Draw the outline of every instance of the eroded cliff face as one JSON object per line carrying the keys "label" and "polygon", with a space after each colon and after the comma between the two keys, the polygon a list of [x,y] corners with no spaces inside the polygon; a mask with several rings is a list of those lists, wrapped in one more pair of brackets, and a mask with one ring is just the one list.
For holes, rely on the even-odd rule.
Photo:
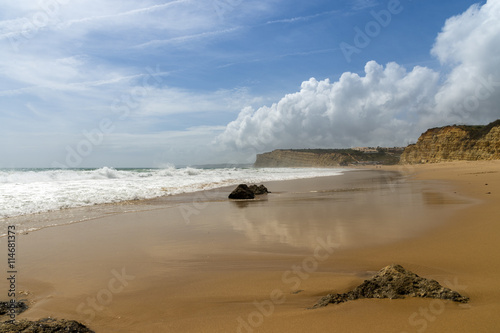
{"label": "eroded cliff face", "polygon": [[347,165],[349,158],[340,154],[334,153],[324,154],[320,154],[309,152],[301,152],[286,150],[275,150],[271,152],[262,154],[258,154],[254,166],[257,167],[334,167],[343,165]]}
{"label": "eroded cliff face", "polygon": [[408,146],[401,156],[400,164],[435,163],[449,161],[466,160],[470,161],[477,160],[487,160],[500,159],[500,119],[486,126],[449,126],[438,128],[430,129],[421,135],[416,144]]}

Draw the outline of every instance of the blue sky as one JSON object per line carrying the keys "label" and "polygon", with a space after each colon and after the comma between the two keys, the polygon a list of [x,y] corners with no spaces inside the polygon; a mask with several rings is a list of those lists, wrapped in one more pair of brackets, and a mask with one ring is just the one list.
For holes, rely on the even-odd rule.
{"label": "blue sky", "polygon": [[253,161],[256,154],[278,148],[347,147],[362,145],[405,145],[416,140],[425,128],[453,123],[485,123],[500,118],[498,83],[500,79],[500,1],[361,0],[355,1],[212,0],[146,1],[45,0],[0,3],[0,134],[0,167],[117,167],[132,166],[159,167],[171,164],[177,165]]}

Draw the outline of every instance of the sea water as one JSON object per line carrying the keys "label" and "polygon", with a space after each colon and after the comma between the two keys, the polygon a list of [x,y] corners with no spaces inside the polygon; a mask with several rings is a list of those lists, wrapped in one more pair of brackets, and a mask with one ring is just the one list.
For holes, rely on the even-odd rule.
{"label": "sea water", "polygon": [[202,167],[198,168],[186,167],[181,168],[171,167],[159,169],[117,169],[104,167],[93,169],[0,169],[0,218],[4,219],[12,217],[59,210],[63,209],[134,200],[149,199],[167,195],[173,195],[217,188],[242,183],[260,183],[268,181],[275,181],[341,175],[344,169],[288,168],[250,168],[234,167],[224,168]]}

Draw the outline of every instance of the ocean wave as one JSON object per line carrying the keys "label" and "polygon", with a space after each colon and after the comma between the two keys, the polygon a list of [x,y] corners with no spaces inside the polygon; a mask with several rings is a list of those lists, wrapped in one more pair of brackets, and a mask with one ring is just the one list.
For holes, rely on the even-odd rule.
{"label": "ocean wave", "polygon": [[148,199],[161,196],[192,192],[241,183],[251,183],[315,177],[341,174],[342,170],[336,169],[271,169],[235,168],[205,169],[188,167],[184,168],[176,168],[171,166],[161,169],[117,169],[106,167],[95,169],[42,169],[0,170],[0,217],[2,218],[98,204],[113,203],[131,200]]}

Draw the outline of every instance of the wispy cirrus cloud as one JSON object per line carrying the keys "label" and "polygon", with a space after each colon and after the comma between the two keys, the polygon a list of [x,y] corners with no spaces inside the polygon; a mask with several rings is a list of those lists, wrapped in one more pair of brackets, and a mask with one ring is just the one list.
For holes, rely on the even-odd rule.
{"label": "wispy cirrus cloud", "polygon": [[356,11],[364,10],[370,8],[378,6],[380,4],[379,1],[375,0],[355,0],[352,5],[352,9]]}
{"label": "wispy cirrus cloud", "polygon": [[270,24],[279,24],[294,23],[302,21],[306,21],[320,17],[325,16],[327,16],[340,13],[336,10],[334,11],[328,11],[310,15],[297,17],[280,19],[276,20],[267,21],[265,24],[269,25]]}
{"label": "wispy cirrus cloud", "polygon": [[218,36],[232,33],[237,31],[243,29],[243,27],[234,27],[232,28],[215,31],[202,32],[200,33],[175,37],[167,39],[159,40],[154,40],[134,46],[134,48],[139,48],[156,47],[164,45],[173,44],[177,44],[187,42],[191,42],[196,40],[213,38]]}
{"label": "wispy cirrus cloud", "polygon": [[161,4],[160,4],[142,8],[132,9],[127,11],[104,15],[100,15],[87,17],[76,19],[69,20],[65,22],[60,23],[57,27],[64,28],[68,28],[75,24],[93,22],[91,21],[110,20],[117,18],[120,18],[133,15],[142,14],[146,14],[154,12],[160,10],[165,10],[173,6],[189,3],[191,0],[177,0]]}

